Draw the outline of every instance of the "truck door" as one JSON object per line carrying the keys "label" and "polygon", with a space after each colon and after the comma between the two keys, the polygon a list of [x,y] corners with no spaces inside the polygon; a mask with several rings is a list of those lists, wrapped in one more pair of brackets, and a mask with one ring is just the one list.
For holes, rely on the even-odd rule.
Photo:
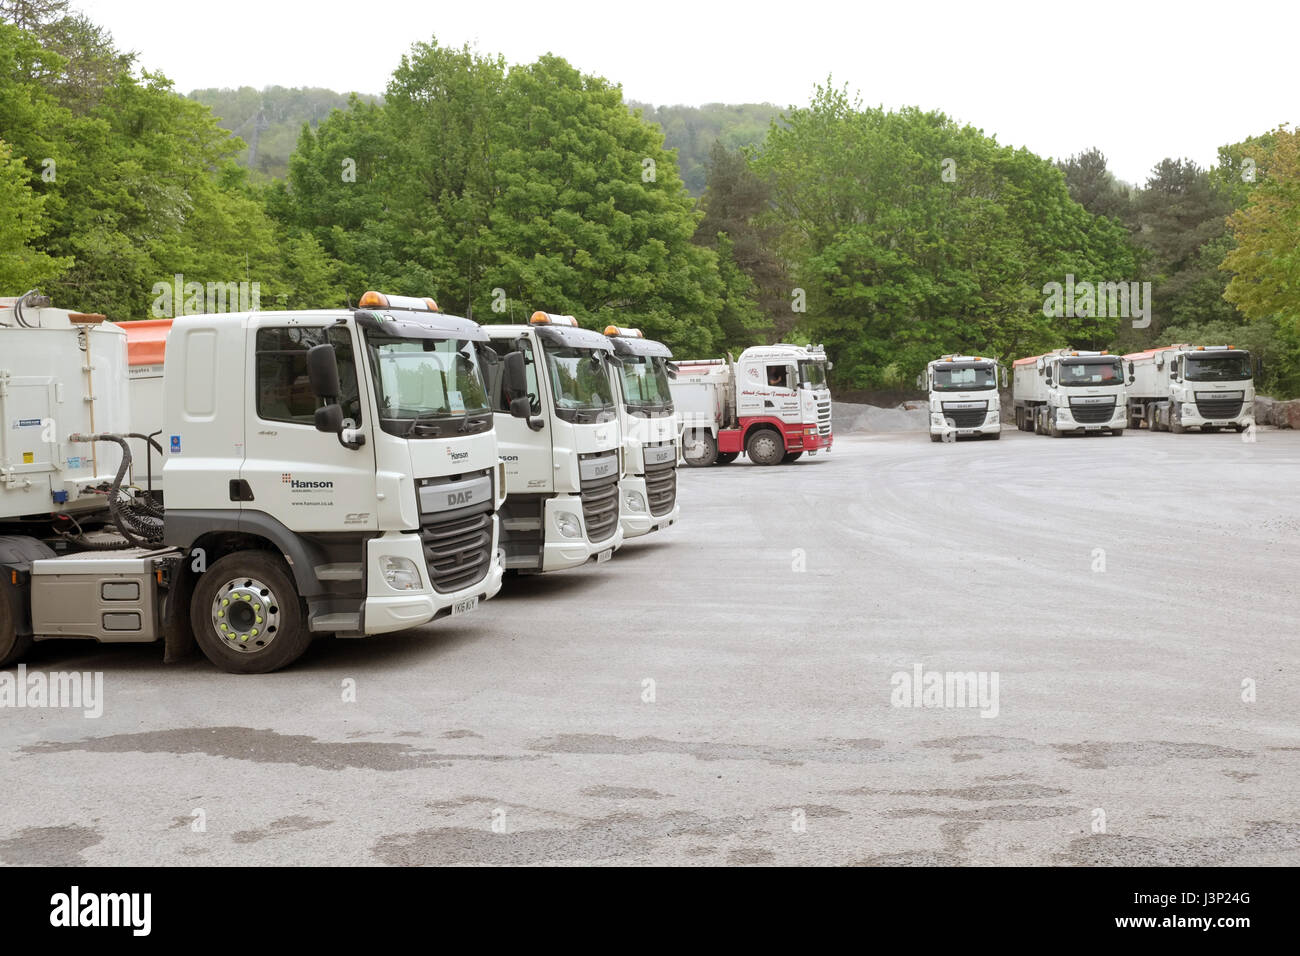
{"label": "truck door", "polygon": [[[294,531],[309,532],[372,530],[378,528],[373,423],[368,420],[370,407],[361,393],[355,332],[346,325],[310,326],[294,319],[269,317],[258,319],[250,331],[245,432],[245,458],[240,475],[243,481],[244,511],[264,511]],[[320,403],[309,386],[306,358],[308,348],[327,342],[336,348],[345,426],[358,428],[369,440],[357,450],[344,447],[335,435],[315,430],[314,413]]]}
{"label": "truck door", "polygon": [[493,345],[502,356],[512,350],[522,351],[525,357],[528,395],[531,403],[532,415],[548,421],[541,430],[533,430],[526,419],[512,417],[508,412],[510,399],[521,397],[506,394],[503,381],[498,383],[495,405],[494,424],[500,456],[505,464],[508,493],[518,495],[547,493],[554,491],[554,474],[552,452],[552,432],[548,417],[544,412],[546,398],[542,381],[545,376],[539,373],[538,364],[541,359],[529,335],[524,334],[514,338],[493,338]]}

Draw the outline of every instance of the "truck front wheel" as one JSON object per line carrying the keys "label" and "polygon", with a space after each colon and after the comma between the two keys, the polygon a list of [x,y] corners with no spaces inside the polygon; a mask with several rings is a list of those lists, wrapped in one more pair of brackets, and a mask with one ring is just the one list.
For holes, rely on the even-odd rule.
{"label": "truck front wheel", "polygon": [[205,656],[220,669],[230,673],[268,673],[289,665],[300,657],[311,643],[311,634],[307,626],[305,608],[287,568],[279,557],[263,551],[241,551],[226,556],[213,563],[197,582],[191,604],[191,621],[196,639]]}
{"label": "truck front wheel", "polygon": [[751,433],[746,444],[746,452],[752,463],[763,465],[774,465],[779,464],[783,461],[785,454],[784,444],[780,436],[774,431],[765,428]]}
{"label": "truck front wheel", "polygon": [[729,464],[735,461],[740,453],[736,452],[721,453],[720,451],[717,455],[716,464],[721,465]]}
{"label": "truck front wheel", "polygon": [[693,431],[683,444],[683,457],[686,464],[693,467],[704,467],[713,465],[718,460],[718,446],[716,438],[709,431]]}
{"label": "truck front wheel", "polygon": [[803,456],[803,451],[797,452],[789,452],[784,455],[782,461],[787,464],[796,461]]}

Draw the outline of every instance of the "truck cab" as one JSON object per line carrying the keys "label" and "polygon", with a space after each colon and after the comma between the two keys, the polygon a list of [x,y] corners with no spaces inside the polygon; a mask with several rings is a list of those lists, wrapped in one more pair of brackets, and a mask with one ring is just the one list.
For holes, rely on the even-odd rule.
{"label": "truck cab", "polygon": [[620,523],[620,477],[623,471],[621,431],[611,377],[613,346],[605,335],[579,327],[575,318],[538,311],[527,324],[484,326],[493,346],[506,362],[519,355],[526,375],[522,387],[512,388],[504,378],[495,389],[496,428],[508,496],[501,513],[504,567],[523,573],[555,571],[606,560],[621,546],[625,535]]}
{"label": "truck cab", "polygon": [[[359,636],[395,631],[470,611],[501,588],[497,512],[506,494],[482,363],[488,336],[474,321],[440,313],[431,299],[364,294],[357,309],[181,316],[168,335],[164,368],[165,544],[207,550],[208,568],[198,585],[216,587],[215,597],[243,596],[240,581],[251,575],[235,566],[215,576],[211,562],[230,550],[264,542],[285,557],[306,607],[305,630]],[[277,635],[250,626],[237,632],[213,607],[196,608],[194,630],[219,638],[218,649],[244,655],[274,643]]]}
{"label": "truck cab", "polygon": [[1125,355],[1133,382],[1129,395],[1129,416],[1131,426],[1182,433],[1192,429],[1207,433],[1228,428],[1241,432],[1254,425],[1254,379],[1251,354],[1247,351],[1230,345],[1213,346],[1178,344]]}
{"label": "truck cab", "polygon": [[610,373],[612,390],[616,402],[623,442],[623,468],[620,519],[625,538],[637,537],[673,525],[678,518],[680,509],[677,500],[678,424],[670,388],[670,378],[676,374],[671,352],[663,343],[645,339],[640,330],[610,325],[604,331],[615,351]]}
{"label": "truck cab", "polygon": [[1067,434],[1108,433],[1115,436],[1122,435],[1127,421],[1127,407],[1125,365],[1121,357],[1105,351],[1062,349],[1050,353],[1018,359],[1013,364],[1013,396],[1017,425],[1020,429],[1057,437]]}
{"label": "truck cab", "polygon": [[[15,494],[0,494],[0,518],[14,533],[0,535],[7,585],[0,592],[0,663],[17,660],[34,639],[77,638],[113,643],[166,640],[169,655],[191,636],[212,663],[233,673],[267,673],[297,660],[318,633],[357,637],[396,631],[472,611],[502,585],[497,513],[506,493],[483,366],[501,364],[476,322],[439,313],[434,301],[366,293],[356,309],[186,315],[173,320],[165,339],[161,390],[166,506],[126,485],[136,420],[153,422],[157,408],[132,409],[127,384],[127,333],[99,317],[15,307],[16,327],[0,319],[0,335],[10,351],[39,346],[27,359],[55,403],[45,415],[48,433],[67,446],[54,470],[68,476],[72,488],[21,486],[56,506],[98,501],[95,511],[66,518],[52,511],[44,529]],[[522,384],[523,359],[514,359],[495,377]],[[0,402],[15,414],[13,380]]]}
{"label": "truck cab", "polygon": [[[1000,398],[998,390],[998,365],[995,359],[979,356],[949,354],[929,363],[919,385],[928,391],[929,433],[932,442],[974,437],[1000,438]],[[1004,370],[1001,384],[1006,385]]]}
{"label": "truck cab", "polygon": [[821,346],[775,345],[749,347],[737,358],[680,361],[672,390],[682,422],[683,457],[688,465],[699,466],[728,463],[744,452],[754,464],[771,465],[793,462],[804,455],[830,451],[833,441],[831,402],[827,373],[831,367]]}

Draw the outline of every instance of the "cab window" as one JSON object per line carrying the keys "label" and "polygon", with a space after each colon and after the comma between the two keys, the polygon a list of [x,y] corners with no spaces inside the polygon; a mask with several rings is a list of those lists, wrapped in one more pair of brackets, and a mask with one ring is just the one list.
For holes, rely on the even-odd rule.
{"label": "cab window", "polygon": [[[535,358],[531,343],[524,337],[513,342],[497,340],[492,343],[493,347],[503,356],[513,349],[523,352],[525,359],[527,389],[531,402],[531,413],[536,415],[541,413],[540,391],[538,381]],[[521,397],[520,395],[507,395],[504,383],[504,375],[499,380],[496,397],[496,411],[508,412],[511,399]]]}
{"label": "cab window", "polygon": [[785,365],[770,365],[766,367],[766,378],[768,386],[773,387],[789,389],[793,387],[789,380],[789,368]]}
{"label": "cab window", "polygon": [[314,328],[290,327],[258,329],[256,340],[256,400],[258,417],[265,420],[314,425],[314,413],[320,402],[311,389],[307,371],[306,352],[313,346],[327,342],[335,347],[341,394],[338,399],[346,419],[351,421],[351,428],[361,425],[361,405],[355,358],[351,335],[345,327]]}

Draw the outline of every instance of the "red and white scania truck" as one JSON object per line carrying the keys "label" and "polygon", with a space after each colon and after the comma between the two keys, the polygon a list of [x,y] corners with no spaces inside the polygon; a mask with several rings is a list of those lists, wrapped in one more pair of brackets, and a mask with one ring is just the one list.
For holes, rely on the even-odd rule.
{"label": "red and white scania truck", "polygon": [[1132,381],[1128,397],[1128,412],[1131,426],[1136,428],[1145,423],[1150,430],[1166,430],[1181,434],[1192,427],[1206,433],[1229,427],[1240,433],[1254,424],[1254,387],[1250,352],[1229,345],[1205,346],[1177,344],[1125,355]]}
{"label": "red and white scania truck", "polygon": [[829,452],[833,442],[831,396],[827,382],[828,363],[822,346],[775,345],[749,347],[737,358],[678,361],[678,372],[670,387],[681,423],[683,456],[685,463],[696,467],[733,462],[743,451],[754,464],[769,465],[792,462],[806,453]]}

